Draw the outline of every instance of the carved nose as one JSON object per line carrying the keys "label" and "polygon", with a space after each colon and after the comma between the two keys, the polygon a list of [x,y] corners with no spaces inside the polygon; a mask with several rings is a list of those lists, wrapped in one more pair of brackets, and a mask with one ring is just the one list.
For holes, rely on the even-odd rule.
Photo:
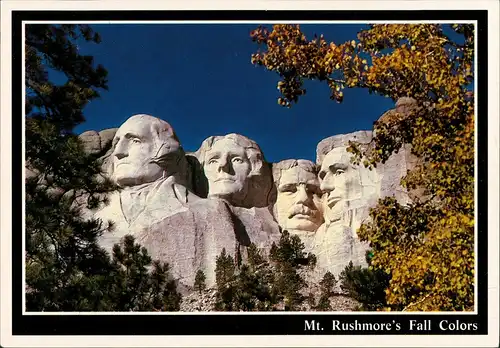
{"label": "carved nose", "polygon": [[121,159],[127,156],[128,156],[128,154],[123,143],[124,142],[119,141],[116,145],[114,150],[113,153],[113,154],[116,158]]}
{"label": "carved nose", "polygon": [[308,195],[305,187],[301,186],[298,189],[296,198],[296,202],[299,203],[303,203],[307,202],[308,198]]}
{"label": "carved nose", "polygon": [[329,192],[334,190],[335,186],[333,181],[335,180],[329,175],[331,174],[327,174],[323,180],[321,180],[320,187],[321,191],[324,192]]}
{"label": "carved nose", "polygon": [[229,172],[230,169],[229,162],[226,158],[221,158],[219,162],[219,166],[218,169],[220,171]]}
{"label": "carved nose", "polygon": [[122,152],[117,152],[119,153],[115,153],[115,157],[119,158],[117,159],[121,159],[127,156],[126,155],[126,154]]}

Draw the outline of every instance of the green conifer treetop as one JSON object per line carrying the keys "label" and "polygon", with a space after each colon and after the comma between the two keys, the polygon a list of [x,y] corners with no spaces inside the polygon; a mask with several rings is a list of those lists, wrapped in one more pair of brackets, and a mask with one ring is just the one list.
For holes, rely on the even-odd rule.
{"label": "green conifer treetop", "polygon": [[206,282],[205,284],[206,278],[205,274],[202,270],[198,270],[195,276],[195,280],[194,285],[195,290],[198,290],[200,294],[206,287]]}

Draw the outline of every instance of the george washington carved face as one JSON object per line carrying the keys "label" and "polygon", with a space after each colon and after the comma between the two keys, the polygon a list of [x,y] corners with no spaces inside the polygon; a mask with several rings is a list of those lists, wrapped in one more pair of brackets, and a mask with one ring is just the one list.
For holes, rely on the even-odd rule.
{"label": "george washington carved face", "polygon": [[121,187],[134,186],[156,181],[167,173],[169,169],[176,170],[167,163],[173,160],[177,157],[177,152],[180,148],[179,143],[170,125],[166,122],[160,119],[147,115],[136,115],[131,117],[119,128],[114,137],[114,150],[112,154],[113,162],[112,175],[117,184]]}

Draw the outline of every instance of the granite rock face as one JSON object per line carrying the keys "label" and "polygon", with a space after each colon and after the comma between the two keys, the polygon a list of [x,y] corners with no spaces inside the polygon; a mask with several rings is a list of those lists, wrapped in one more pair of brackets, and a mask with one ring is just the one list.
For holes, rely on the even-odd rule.
{"label": "granite rock face", "polygon": [[232,133],[224,136],[212,136],[204,140],[198,150],[194,154],[198,163],[194,167],[201,171],[194,174],[195,180],[195,192],[209,199],[223,200],[230,208],[233,218],[235,230],[240,231],[241,235],[246,237],[248,241],[247,246],[253,242],[266,255],[273,242],[278,242],[280,235],[280,228],[272,213],[272,206],[273,182],[270,162],[266,162],[264,155],[258,144],[254,141],[242,135]]}
{"label": "granite rock face", "polygon": [[348,146],[348,141],[355,141],[361,143],[368,143],[373,139],[372,131],[357,131],[352,133],[335,135],[324,139],[319,142],[316,149],[316,163],[318,164],[322,163],[323,159],[332,149],[343,146]]}
{"label": "granite rock face", "polygon": [[[112,221],[115,227],[101,236],[101,243],[108,251],[127,234],[133,235],[139,243],[146,247],[154,259],[169,263],[174,277],[186,287],[193,286],[195,272],[200,268],[207,273],[208,284],[213,281],[213,271],[215,267],[215,253],[219,246],[235,250],[235,234],[231,226],[232,222],[229,209],[221,202],[202,200],[188,189],[188,163],[179,141],[171,126],[167,122],[148,115],[135,115],[128,119],[115,133],[112,141],[113,147],[108,151],[109,167],[106,171],[121,189],[109,196],[109,204],[96,212],[89,213],[105,222]],[[103,132],[109,143],[111,132]]]}
{"label": "granite rock face", "polygon": [[[323,194],[323,207],[325,222],[317,231],[314,239],[313,248],[317,257],[317,264],[316,271],[319,277],[328,270],[336,276],[352,261],[354,265],[366,266],[365,255],[368,245],[360,241],[355,231],[368,216],[369,208],[375,205],[377,200],[381,195],[381,185],[382,179],[379,173],[368,169],[361,165],[355,165],[350,162],[351,156],[346,150],[349,139],[358,141],[358,136],[350,138],[345,135],[329,138],[330,143],[323,141],[320,145],[324,147],[319,152],[321,160],[319,174],[320,187]],[[364,140],[367,140],[368,132],[363,132]]]}
{"label": "granite rock face", "polygon": [[233,206],[249,208],[256,207],[265,207],[269,205],[269,199],[272,188],[272,176],[269,164],[265,161],[264,154],[256,142],[242,135],[232,133],[224,136],[212,136],[204,140],[195,155],[206,178],[205,182],[206,187],[200,188],[210,197],[223,199]]}
{"label": "granite rock face", "polygon": [[86,131],[79,135],[81,141],[82,141],[85,151],[90,154],[101,154],[107,150],[111,147],[111,143],[116,132],[118,128],[114,128],[110,129],[107,129],[99,132],[95,131]]}
{"label": "granite rock face", "polygon": [[293,234],[297,234],[306,242],[309,238],[307,237],[314,234],[314,233],[324,221],[323,211],[321,205],[321,195],[320,184],[318,178],[318,168],[313,162],[306,160],[285,160],[273,165],[273,174],[274,184],[276,188],[276,198],[274,206],[274,214],[280,226],[284,229]]}
{"label": "granite rock face", "polygon": [[[185,153],[172,128],[167,122],[148,115],[134,115],[119,128],[97,132],[91,131],[81,134],[88,152],[99,155],[103,162],[103,169],[122,188],[110,196],[110,205],[88,215],[115,222],[115,229],[102,236],[101,244],[109,250],[127,234],[134,235],[138,243],[146,247],[153,258],[169,263],[174,277],[189,291],[194,282],[194,275],[198,269],[204,270],[209,288],[215,281],[215,260],[223,248],[239,262],[246,260],[246,248],[253,242],[266,255],[273,242],[278,243],[282,229],[299,236],[309,251],[317,255],[316,280],[328,270],[337,276],[351,260],[356,265],[366,265],[365,254],[370,245],[359,240],[356,231],[369,217],[369,209],[377,204],[378,199],[387,196],[394,196],[403,204],[409,203],[411,195],[399,185],[401,178],[419,163],[408,146],[403,147],[384,164],[370,170],[361,165],[353,165],[346,149],[350,140],[369,144],[373,137],[372,131],[361,131],[329,137],[319,142],[316,151],[316,163],[306,160],[292,159],[270,164],[266,161],[262,150],[256,142],[242,135],[211,136],[204,140],[197,151]],[[402,98],[396,105],[396,109],[388,111],[378,120],[384,122],[409,112],[416,106],[411,98]]]}
{"label": "granite rock face", "polygon": [[83,144],[85,151],[90,154],[96,154],[100,152],[101,150],[101,146],[99,134],[97,131],[86,131],[79,136]]}
{"label": "granite rock face", "polygon": [[153,258],[168,262],[171,268],[172,276],[187,288],[191,287],[194,283],[195,275],[198,270],[203,270],[206,276],[206,284],[210,287],[215,286],[215,260],[224,247],[229,254],[235,255],[241,252],[247,242],[246,237],[239,232],[234,226],[229,209],[222,201],[214,200],[198,200],[188,205],[185,210],[179,211],[169,216],[157,220],[136,230],[137,242],[146,248]]}
{"label": "granite rock face", "polygon": [[369,248],[368,243],[360,241],[356,232],[363,222],[367,222],[369,218],[369,210],[377,204],[378,199],[389,196],[393,196],[402,204],[407,204],[411,200],[408,192],[400,185],[400,181],[415,164],[415,160],[408,146],[403,147],[383,164],[377,164],[377,167],[370,170],[362,165],[353,165],[350,161],[351,155],[346,150],[350,141],[369,144],[373,137],[373,133],[369,131],[362,131],[349,134],[336,135],[322,140],[317,146],[317,164],[321,167],[319,175],[323,197],[323,206],[325,217],[325,223],[317,230],[315,240],[312,248],[317,255],[318,261],[316,270],[318,277],[327,270],[337,276],[351,260],[354,265],[366,266],[366,252]]}
{"label": "granite rock face", "polygon": [[[86,147],[89,152],[97,153],[97,134],[107,134],[107,143],[112,145],[103,156],[106,173],[113,179],[120,189],[109,196],[109,204],[94,212],[85,212],[86,216],[100,219],[104,222],[112,221],[115,227],[102,235],[100,242],[108,251],[127,234],[134,236],[137,242],[146,248],[153,258],[169,263],[173,277],[187,290],[192,287],[197,270],[205,271],[207,286],[215,285],[215,260],[223,249],[236,258],[246,256],[246,247],[253,243],[265,251],[280,237],[279,227],[268,208],[264,204],[248,205],[243,201],[238,204],[224,196],[211,195],[207,198],[200,197],[190,189],[197,182],[192,179],[202,176],[196,171],[196,157],[186,155],[173,129],[167,122],[148,115],[136,115],[131,117],[116,131],[86,132],[88,141]],[[234,186],[255,191],[255,187],[249,181],[251,176],[240,175]],[[114,139],[109,140],[111,133]]]}
{"label": "granite rock face", "polygon": [[106,129],[99,132],[95,131],[86,131],[79,135],[79,137],[83,144],[85,151],[90,154],[98,156],[102,161],[102,169],[104,173],[109,172],[112,162],[111,156],[112,150],[112,143],[114,136],[118,129],[119,128],[113,128],[109,129]]}

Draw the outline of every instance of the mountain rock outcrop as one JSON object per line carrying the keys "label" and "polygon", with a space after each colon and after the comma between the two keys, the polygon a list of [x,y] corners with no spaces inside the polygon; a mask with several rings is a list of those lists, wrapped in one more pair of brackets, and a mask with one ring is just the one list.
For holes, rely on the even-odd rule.
{"label": "mountain rock outcrop", "polygon": [[[366,265],[365,253],[369,248],[368,244],[359,240],[356,233],[359,226],[369,218],[369,209],[377,204],[378,199],[387,196],[395,196],[403,205],[411,201],[410,195],[400,184],[401,178],[418,164],[409,147],[403,147],[387,161],[371,170],[361,165],[353,165],[346,149],[351,140],[369,145],[373,135],[371,131],[361,131],[329,137],[318,142],[316,153],[316,163],[306,160],[294,159],[273,163],[266,162],[263,150],[253,140],[238,134],[208,137],[197,151],[186,153],[170,124],[153,116],[136,114],[119,127],[98,132],[88,131],[80,135],[88,152],[103,158],[103,168],[121,189],[111,195],[109,205],[88,215],[115,222],[115,229],[102,237],[102,245],[109,249],[126,234],[133,234],[139,243],[146,247],[152,256],[170,264],[174,275],[187,290],[191,291],[196,271],[200,269],[206,274],[208,287],[215,285],[215,258],[224,248],[239,263],[245,260],[247,247],[253,243],[266,254],[273,243],[278,241],[282,230],[299,236],[308,250],[317,256],[316,276],[318,280],[327,270],[337,276],[351,260],[356,265]],[[404,98],[396,103],[396,109],[386,112],[379,121],[402,116],[415,106],[412,98]]]}

